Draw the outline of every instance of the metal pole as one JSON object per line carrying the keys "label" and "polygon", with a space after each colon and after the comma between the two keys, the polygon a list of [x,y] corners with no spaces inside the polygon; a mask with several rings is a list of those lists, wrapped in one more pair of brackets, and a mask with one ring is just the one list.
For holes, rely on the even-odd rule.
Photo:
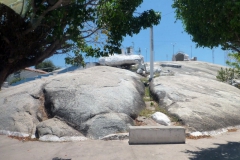
{"label": "metal pole", "polygon": [[134,54],[134,42],[132,42],[133,46],[133,53],[131,54]]}
{"label": "metal pole", "polygon": [[173,46],[173,52],[172,57],[172,61],[174,61],[174,48],[176,43],[171,43]]}
{"label": "metal pole", "polygon": [[147,47],[146,49],[146,63],[147,61]]}
{"label": "metal pole", "polygon": [[212,49],[212,59],[214,65],[214,49]]}
{"label": "metal pole", "polygon": [[176,44],[173,44],[173,52],[172,59],[174,56],[174,45]]}
{"label": "metal pole", "polygon": [[193,58],[192,55],[192,44],[191,47],[191,60]]}
{"label": "metal pole", "polygon": [[151,25],[150,30],[150,52],[151,50],[150,55],[150,77],[152,80],[153,76],[153,71],[154,70],[153,66],[154,68],[153,63],[153,54],[154,50],[153,41],[153,28]]}

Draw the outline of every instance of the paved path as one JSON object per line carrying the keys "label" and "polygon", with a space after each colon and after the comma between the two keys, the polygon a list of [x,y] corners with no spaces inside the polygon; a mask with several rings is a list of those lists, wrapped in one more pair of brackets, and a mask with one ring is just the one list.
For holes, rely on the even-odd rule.
{"label": "paved path", "polygon": [[185,160],[189,159],[194,160],[221,160],[223,159],[240,160],[240,131],[235,132],[229,132],[222,135],[204,139],[194,140],[187,139],[185,144],[176,144],[154,145],[129,145],[128,140],[118,141],[107,141],[93,140],[78,142],[64,142],[60,143],[48,142],[23,142],[0,135],[0,160],[51,160],[56,157],[64,159],[79,160],[149,160]]}

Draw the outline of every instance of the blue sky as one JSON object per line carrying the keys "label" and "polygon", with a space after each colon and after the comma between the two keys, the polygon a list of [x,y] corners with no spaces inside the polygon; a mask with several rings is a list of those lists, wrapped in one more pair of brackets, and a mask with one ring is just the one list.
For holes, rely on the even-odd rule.
{"label": "blue sky", "polygon": [[[160,12],[162,17],[160,24],[158,26],[154,26],[153,30],[154,36],[154,57],[155,57],[154,61],[166,61],[171,59],[173,52],[173,45],[174,43],[174,54],[178,51],[182,51],[191,56],[191,45],[192,47],[192,56],[197,57],[198,61],[203,61],[213,63],[212,52],[211,48],[196,48],[196,43],[192,42],[190,36],[185,32],[181,21],[176,22],[174,10],[171,6],[173,2],[172,0],[144,0],[140,7],[138,8],[137,12],[141,12],[145,10],[153,9]],[[125,48],[134,45],[134,51],[141,49],[141,53],[144,57],[145,61],[149,61],[150,59],[150,29],[145,29],[147,30],[143,30],[138,34],[131,37],[125,37],[122,46]],[[225,61],[224,57],[225,53],[219,46],[218,48],[214,48],[214,63],[216,64],[225,65]],[[66,67],[64,59],[66,55],[58,55],[50,58],[53,61],[55,65],[62,67]],[[88,58],[85,62],[92,62],[98,60],[95,58]]]}

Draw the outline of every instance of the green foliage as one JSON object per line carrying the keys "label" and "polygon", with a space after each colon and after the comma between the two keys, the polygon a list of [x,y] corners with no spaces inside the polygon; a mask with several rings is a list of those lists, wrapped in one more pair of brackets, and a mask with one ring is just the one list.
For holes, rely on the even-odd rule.
{"label": "green foliage", "polygon": [[155,103],[151,102],[150,105],[153,106],[154,104]]}
{"label": "green foliage", "polygon": [[18,78],[20,77],[14,79],[9,83],[10,85],[15,83],[24,79],[25,78]]}
{"label": "green foliage", "polygon": [[229,83],[230,80],[231,82],[231,80],[240,78],[240,55],[237,53],[231,53],[228,55],[231,60],[228,60],[226,63],[232,68],[225,68],[224,70],[222,67],[220,71],[218,71],[216,78],[220,81]]}
{"label": "green foliage", "polygon": [[84,67],[85,66],[84,59],[82,55],[79,50],[75,50],[74,53],[75,56],[71,56],[69,55],[65,58],[65,62],[66,64],[70,64],[76,66],[83,66]]}
{"label": "green foliage", "polygon": [[240,22],[239,24],[240,16],[239,12],[240,8],[240,0],[235,1],[231,0],[174,0],[172,7],[175,8],[176,18],[182,21],[186,32],[192,35],[192,40],[197,43],[197,46],[204,47],[217,47],[221,45],[223,49],[233,50],[239,53],[240,41],[239,36],[240,38]]}
{"label": "green foliage", "polygon": [[146,83],[149,82],[148,78],[146,77],[144,77],[140,79],[142,83]]}
{"label": "green foliage", "polygon": [[238,73],[238,76],[240,76],[240,54],[236,53],[232,53],[228,54],[228,55],[231,60],[230,62],[229,59],[226,63],[230,66],[234,68]]}
{"label": "green foliage", "polygon": [[154,111],[146,108],[142,110],[139,114],[139,116],[149,117],[157,111]]}
{"label": "green foliage", "polygon": [[115,53],[120,53],[120,48],[123,37],[139,33],[141,29],[144,29],[151,26],[159,24],[161,18],[160,13],[150,10],[139,13],[134,12],[144,0],[71,0],[57,1],[51,0],[47,1],[43,0],[31,0],[31,5],[28,6],[28,11],[23,15],[19,15],[9,7],[0,3],[0,26],[0,78],[0,83],[3,83],[4,80],[8,75],[26,67],[33,66],[43,61],[53,55],[67,53],[71,51],[75,53],[75,57],[66,57],[66,63],[77,65],[84,65],[83,58],[83,53],[85,56],[100,57]]}
{"label": "green foliage", "polygon": [[[146,108],[140,111],[139,116],[143,116],[148,118],[153,114],[156,112],[161,112],[165,114],[169,117],[170,117],[171,121],[173,122],[177,122],[178,124],[182,124],[181,119],[180,119],[176,116],[171,114],[164,108],[160,107],[156,101],[154,102],[150,92],[150,88],[149,87],[145,87],[145,97],[144,95],[143,99],[147,105],[147,103],[150,103],[150,107],[155,109],[150,109]],[[144,83],[146,81],[148,81],[147,78],[143,78],[140,80]]]}
{"label": "green foliage", "polygon": [[51,60],[46,60],[40,63],[35,66],[35,69],[39,69],[47,72],[51,72],[57,69],[59,69],[59,67],[56,67]]}
{"label": "green foliage", "polygon": [[156,78],[160,76],[160,73],[155,73],[153,77],[154,78]]}
{"label": "green foliage", "polygon": [[166,115],[170,118],[172,122],[177,122],[181,124],[181,120],[176,116],[171,114],[164,108],[160,107],[157,103],[156,101],[155,104],[152,100],[150,103],[151,107],[154,107],[154,109],[150,109],[146,108],[142,110],[139,114],[139,116],[143,116],[148,118],[153,114],[156,112],[160,112],[165,114]]}
{"label": "green foliage", "polygon": [[151,100],[150,88],[149,87],[145,87],[145,97],[150,97]]}
{"label": "green foliage", "polygon": [[220,72],[219,70],[216,77],[219,81],[224,82],[230,83],[228,82],[236,77],[236,70],[232,68],[224,68],[226,69],[221,68]]}

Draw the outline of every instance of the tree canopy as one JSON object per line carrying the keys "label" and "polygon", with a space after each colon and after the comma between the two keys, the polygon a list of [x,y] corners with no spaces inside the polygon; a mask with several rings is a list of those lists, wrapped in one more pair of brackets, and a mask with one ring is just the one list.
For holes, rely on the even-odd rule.
{"label": "tree canopy", "polygon": [[202,47],[208,47],[212,48],[220,45],[223,49],[228,50],[232,50],[236,52],[240,55],[240,13],[239,15],[240,7],[240,0],[174,0],[172,7],[175,8],[176,18],[182,21],[186,32],[192,35],[192,40],[197,43],[197,46]]}
{"label": "tree canopy", "polygon": [[145,11],[141,13],[136,13],[136,8],[139,7],[143,0],[28,0],[30,1],[24,0],[28,2],[27,11],[22,14],[18,14],[8,6],[0,3],[0,83],[1,85],[8,75],[23,68],[35,65],[54,54],[60,54],[72,51],[75,53],[76,57],[71,57],[66,60],[70,63],[74,63],[83,64],[83,57],[82,53],[86,53],[86,56],[92,56],[99,57],[118,52],[124,36],[136,34],[142,29],[159,24],[161,18],[160,13],[150,10]]}
{"label": "tree canopy", "polygon": [[35,69],[39,69],[47,72],[51,72],[57,69],[59,69],[59,67],[56,67],[52,61],[50,60],[44,60],[44,61],[36,65],[35,64]]}

